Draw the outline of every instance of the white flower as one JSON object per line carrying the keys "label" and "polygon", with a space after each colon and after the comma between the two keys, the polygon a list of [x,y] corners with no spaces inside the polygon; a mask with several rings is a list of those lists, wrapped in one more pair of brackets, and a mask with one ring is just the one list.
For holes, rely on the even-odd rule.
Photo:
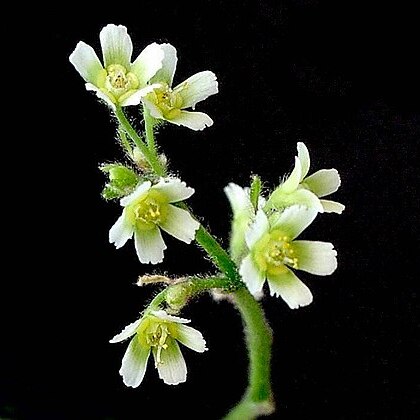
{"label": "white flower", "polygon": [[158,370],[159,376],[166,384],[175,385],[186,381],[187,370],[184,358],[179,347],[178,342],[195,351],[200,353],[207,350],[205,341],[201,333],[194,328],[184,325],[191,321],[178,317],[169,315],[163,310],[152,311],[126,327],[122,332],[111,339],[110,343],[117,343],[133,336],[122,361],[122,365],[119,372],[125,385],[134,388],[140,385],[144,377],[149,357],[152,351],[155,362],[155,366]]}
{"label": "white flower", "polygon": [[308,287],[303,283],[299,279],[290,268],[302,270],[317,275],[328,275],[333,273],[337,266],[336,252],[331,243],[314,241],[294,240],[313,221],[317,214],[317,210],[295,205],[287,208],[282,213],[276,212],[268,218],[262,210],[258,210],[255,221],[251,226],[246,235],[246,240],[250,253],[243,259],[239,270],[243,280],[252,294],[260,292],[263,288],[264,283],[267,278],[271,295],[280,295],[287,304],[293,309],[310,304],[313,299],[312,294]]}
{"label": "white flower", "polygon": [[202,71],[192,76],[172,89],[172,84],[177,62],[177,53],[175,48],[169,44],[161,44],[160,46],[164,51],[164,59],[161,68],[152,79],[152,83],[158,83],[159,87],[155,89],[142,99],[154,118],[165,120],[176,125],[180,125],[185,126],[193,130],[201,130],[213,124],[212,120],[207,114],[200,112],[192,112],[184,110],[187,108],[195,109],[195,105],[199,102],[214,94],[218,93],[218,85],[215,74],[210,71]]}
{"label": "white flower", "polygon": [[162,66],[164,53],[161,47],[155,43],[148,45],[131,64],[131,59],[133,48],[132,42],[125,26],[110,24],[101,30],[100,37],[104,66],[101,63],[93,48],[84,42],[79,42],[70,57],[70,61],[86,82],[86,89],[93,91],[114,110],[116,105],[122,106],[135,105],[140,103],[142,97],[154,88],[146,85]]}
{"label": "white flower", "polygon": [[195,232],[199,227],[199,223],[193,219],[189,212],[172,204],[187,199],[194,193],[194,189],[189,187],[177,178],[160,179],[158,184],[152,186],[151,182],[147,181],[138,186],[134,192],[120,200],[120,204],[124,207],[123,213],[109,231],[109,243],[114,243],[117,249],[121,247],[134,235],[135,246],[140,262],[156,264],[162,261],[166,246],[162,238],[160,228],[176,238],[188,244],[195,238]]}
{"label": "white flower", "polygon": [[267,202],[266,209],[282,209],[295,204],[303,205],[310,208],[313,208],[320,212],[335,213],[341,214],[346,207],[342,204],[331,200],[319,199],[337,191],[341,183],[340,177],[336,169],[322,169],[307,177],[310,166],[310,158],[308,150],[304,143],[300,142],[297,145],[298,155],[295,159],[295,166],[289,177],[272,193]]}

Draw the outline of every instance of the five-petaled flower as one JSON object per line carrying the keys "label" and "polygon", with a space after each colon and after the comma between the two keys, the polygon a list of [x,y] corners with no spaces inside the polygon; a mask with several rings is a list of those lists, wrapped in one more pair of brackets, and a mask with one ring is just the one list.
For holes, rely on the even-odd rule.
{"label": "five-petaled flower", "polygon": [[210,71],[202,71],[192,76],[172,89],[172,84],[177,63],[177,55],[176,50],[171,44],[161,44],[160,46],[164,52],[164,59],[161,68],[150,81],[160,85],[142,99],[149,111],[152,117],[165,120],[174,124],[185,126],[193,130],[201,130],[213,124],[212,120],[207,114],[200,112],[191,112],[184,109],[189,108],[195,109],[195,105],[199,102],[214,94],[218,93],[218,85],[216,77],[214,73]]}
{"label": "five-petaled flower", "polygon": [[154,43],[147,46],[131,64],[131,59],[133,48],[132,42],[125,26],[109,24],[100,31],[100,38],[104,67],[92,47],[80,40],[70,57],[70,61],[86,82],[86,89],[93,91],[113,109],[117,106],[138,105],[144,95],[153,90],[153,86],[147,85],[150,80],[162,66],[162,61],[164,57],[164,52],[158,44]]}
{"label": "five-petaled flower", "polygon": [[271,295],[280,295],[287,304],[293,309],[310,304],[313,298],[310,290],[294,273],[290,268],[302,270],[317,275],[328,275],[333,273],[337,266],[336,252],[331,243],[315,241],[294,240],[313,221],[318,213],[315,209],[295,205],[287,208],[282,212],[275,212],[269,218],[262,210],[258,210],[256,218],[246,234],[246,242],[250,252],[242,261],[239,272],[251,293],[260,293],[267,278]]}
{"label": "five-petaled flower", "polygon": [[150,181],[144,182],[137,187],[134,192],[120,200],[120,204],[124,207],[123,213],[109,231],[109,241],[115,244],[116,248],[120,248],[134,235],[135,246],[140,262],[156,264],[162,261],[166,246],[162,238],[160,228],[176,238],[186,243],[190,243],[195,237],[195,233],[199,227],[199,223],[191,216],[189,212],[172,204],[189,198],[194,192],[193,188],[187,187],[185,183],[175,178],[162,179],[153,187]]}
{"label": "five-petaled flower", "polygon": [[158,370],[159,376],[166,384],[175,385],[186,381],[187,370],[184,358],[179,347],[178,342],[197,352],[203,352],[208,349],[201,333],[195,329],[185,325],[189,320],[167,314],[164,310],[151,311],[138,320],[126,327],[122,332],[111,339],[110,343],[116,343],[132,337],[131,341],[123,358],[120,373],[126,386],[139,387],[144,377],[149,357],[152,351],[155,362],[155,366]]}
{"label": "five-petaled flower", "polygon": [[337,191],[341,183],[340,177],[336,169],[322,169],[307,177],[310,166],[310,158],[308,150],[304,143],[300,142],[297,145],[298,155],[295,159],[295,165],[293,170],[289,177],[277,188],[273,192],[269,198],[266,205],[266,209],[282,209],[295,204],[303,205],[309,208],[313,208],[320,212],[335,213],[341,214],[345,207],[343,204],[331,200],[319,199]]}

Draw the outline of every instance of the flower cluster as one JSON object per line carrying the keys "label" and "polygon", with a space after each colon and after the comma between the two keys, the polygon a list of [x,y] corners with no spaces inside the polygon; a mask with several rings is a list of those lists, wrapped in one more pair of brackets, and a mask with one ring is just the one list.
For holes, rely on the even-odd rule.
{"label": "flower cluster", "polygon": [[262,292],[264,283],[267,279],[271,296],[280,296],[293,309],[310,304],[313,299],[311,291],[295,274],[293,270],[300,270],[319,275],[328,275],[333,273],[337,266],[336,251],[331,243],[316,241],[295,240],[314,220],[318,213],[328,212],[341,213],[345,207],[340,203],[320,198],[337,191],[341,182],[338,173],[335,169],[322,169],[307,177],[310,166],[310,157],[306,144],[299,142],[297,146],[298,152],[293,171],[267,198],[259,196],[255,206],[252,202],[249,188],[242,188],[232,183],[225,187],[225,192],[231,204],[233,216],[231,239],[231,253],[240,267],[239,271],[250,292],[257,296]]}
{"label": "flower cluster", "polygon": [[[114,162],[100,167],[109,178],[101,195],[107,200],[118,199],[123,211],[109,231],[109,242],[120,248],[133,238],[138,261],[143,264],[157,264],[162,262],[166,248],[162,231],[187,244],[196,239],[213,260],[225,277],[209,278],[207,290],[216,289],[226,293],[241,290],[255,303],[251,294],[256,298],[262,295],[266,280],[272,296],[281,296],[291,309],[311,304],[313,298],[310,290],[295,274],[296,269],[319,275],[330,275],[337,267],[336,251],[331,243],[296,239],[313,222],[318,213],[341,213],[344,209],[343,204],[323,198],[338,190],[340,178],[336,169],[322,169],[308,176],[310,165],[310,155],[304,143],[298,143],[294,169],[270,194],[263,195],[259,178],[255,177],[249,189],[231,183],[224,189],[233,211],[229,256],[195,218],[185,203],[196,191],[169,172],[166,158],[159,153],[154,138],[154,126],[166,122],[198,131],[211,126],[214,122],[206,113],[195,111],[196,104],[219,92],[215,74],[210,71],[200,71],[177,85],[173,83],[177,62],[177,51],[171,44],[151,43],[132,61],[133,45],[125,27],[111,24],[103,28],[99,35],[102,52],[102,62],[92,47],[80,41],[70,56],[70,61],[85,81],[87,90],[95,92],[97,96],[115,115],[119,123],[118,133],[129,163]],[[138,320],[128,326],[110,341],[114,343],[131,338],[120,369],[124,384],[136,388],[143,380],[149,357],[152,352],[159,377],[167,384],[178,384],[186,380],[187,369],[178,342],[197,352],[205,352],[206,344],[201,333],[185,324],[191,321],[172,315],[179,312],[193,290],[206,290],[202,282],[193,287],[186,282],[177,282],[160,293],[149,305]],[[122,110],[123,107],[140,105],[145,127],[145,140],[130,124]],[[166,277],[154,276],[160,281]]]}

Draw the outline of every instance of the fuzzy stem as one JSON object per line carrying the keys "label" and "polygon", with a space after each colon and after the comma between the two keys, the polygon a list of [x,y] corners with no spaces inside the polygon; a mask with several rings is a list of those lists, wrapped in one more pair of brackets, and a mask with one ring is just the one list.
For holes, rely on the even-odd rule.
{"label": "fuzzy stem", "polygon": [[147,161],[154,172],[159,176],[166,176],[166,169],[159,160],[157,154],[151,151],[134,129],[126,117],[121,107],[117,106],[115,110],[115,114],[121,127],[123,128],[139,149],[144,156]]}
{"label": "fuzzy stem", "polygon": [[157,155],[157,151],[154,136],[154,119],[150,114],[149,110],[144,106],[143,107],[143,112],[145,128],[145,132],[146,140],[149,150],[155,155]]}
{"label": "fuzzy stem", "polygon": [[270,369],[272,338],[272,332],[265,318],[263,310],[246,288],[242,288],[234,293],[234,298],[236,306],[242,317],[245,329],[245,335],[249,357],[249,384],[246,392],[243,398],[228,414],[224,420],[249,420],[254,419],[261,415],[266,415],[274,412],[274,404],[272,398],[270,375]]}

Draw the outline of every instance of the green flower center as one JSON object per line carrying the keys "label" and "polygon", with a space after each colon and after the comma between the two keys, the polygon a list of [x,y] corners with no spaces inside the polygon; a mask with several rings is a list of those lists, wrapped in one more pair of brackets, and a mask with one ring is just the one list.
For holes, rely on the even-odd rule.
{"label": "green flower center", "polygon": [[154,190],[151,190],[138,200],[127,207],[128,217],[132,224],[141,230],[149,230],[166,220],[168,203],[162,194]]}
{"label": "green flower center", "polygon": [[178,93],[173,91],[167,84],[162,84],[161,87],[154,89],[154,91],[149,94],[147,98],[157,106],[161,111],[163,115],[166,119],[170,119],[178,116],[181,112],[181,108],[183,104],[182,96]]}
{"label": "green flower center", "polygon": [[253,252],[254,259],[260,269],[271,274],[279,274],[284,271],[286,265],[296,269],[298,268],[298,259],[295,254],[291,240],[279,230],[275,230],[266,234],[255,246]]}
{"label": "green flower center", "polygon": [[100,87],[102,91],[110,97],[114,103],[121,102],[133,93],[139,86],[139,82],[137,77],[134,73],[130,72],[123,66],[119,64],[112,64],[106,68],[99,78],[98,83],[98,87]]}

